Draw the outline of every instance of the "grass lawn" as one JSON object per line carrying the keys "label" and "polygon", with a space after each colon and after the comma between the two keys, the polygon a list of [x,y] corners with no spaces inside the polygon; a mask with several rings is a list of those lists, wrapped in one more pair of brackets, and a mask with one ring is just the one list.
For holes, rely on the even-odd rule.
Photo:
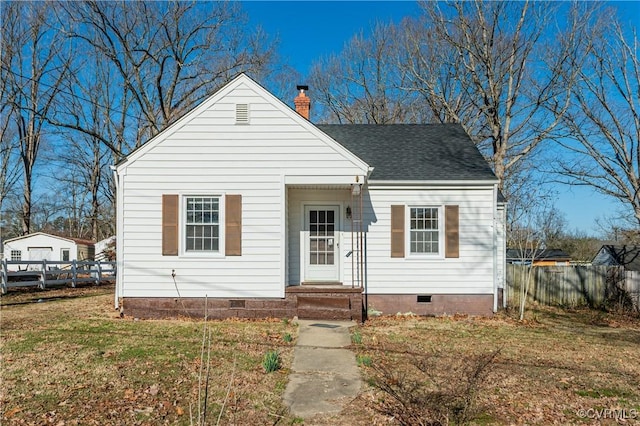
{"label": "grass lawn", "polygon": [[[262,365],[263,355],[272,350],[279,350],[285,367],[291,364],[293,344],[283,337],[289,333],[295,340],[296,326],[281,319],[258,321],[208,321],[205,334],[202,321],[183,320],[165,321],[139,321],[129,318],[121,319],[113,307],[113,287],[89,288],[13,294],[3,295],[1,315],[1,424],[106,425],[186,425],[197,422],[198,389],[202,400],[205,392],[204,373],[200,375],[201,359],[210,359],[210,371],[207,392],[207,424],[216,424],[223,405],[220,424],[285,424],[295,420],[287,415],[280,398],[287,383],[287,369],[266,374]],[[211,339],[210,352],[202,353],[203,334]],[[24,303],[30,299],[50,300],[42,303]]]}
{"label": "grass lawn", "polygon": [[[500,349],[478,396],[480,412],[475,424],[542,424],[616,424],[616,418],[625,424],[640,424],[640,319],[613,315],[602,312],[585,310],[568,311],[547,308],[529,311],[527,321],[521,323],[504,314],[488,319],[457,317],[431,318],[380,318],[371,320],[358,329],[360,345],[355,345],[358,356],[371,362],[371,367],[365,367],[365,377],[380,379],[380,367],[394,366],[394,372],[406,372],[405,378],[417,373],[427,380],[431,379],[444,386],[460,382],[460,367],[479,356]],[[380,393],[371,393],[368,398],[372,405],[380,405]]]}
{"label": "grass lawn", "polygon": [[[304,422],[288,414],[282,403],[297,330],[293,323],[280,319],[251,321],[238,320],[208,321],[206,334],[202,320],[140,321],[120,317],[113,309],[112,286],[53,290],[32,293],[12,292],[2,297],[0,315],[0,361],[1,365],[0,414],[1,424],[106,425],[180,425],[197,424],[198,394],[204,395],[204,379],[200,379],[201,359],[209,359],[210,368],[206,424],[232,425],[290,425]],[[554,309],[531,310],[527,321],[520,323],[503,314],[491,319],[459,317],[437,318],[375,318],[353,329],[358,337],[352,347],[359,360],[365,382],[380,380],[381,371],[393,371],[396,379],[415,379],[416,370],[434,383],[456,383],[462,365],[480,355],[500,349],[478,395],[480,411],[475,424],[616,424],[612,417],[626,416],[626,424],[640,424],[640,322],[636,319],[591,311],[568,312]],[[305,422],[314,425],[347,425],[398,424],[389,416],[377,412],[385,396],[366,384],[361,395],[351,402],[339,415]],[[263,355],[272,350],[280,351],[283,369],[267,375],[262,365]],[[202,353],[203,335],[211,338],[210,353]],[[42,303],[25,303],[39,298]]]}

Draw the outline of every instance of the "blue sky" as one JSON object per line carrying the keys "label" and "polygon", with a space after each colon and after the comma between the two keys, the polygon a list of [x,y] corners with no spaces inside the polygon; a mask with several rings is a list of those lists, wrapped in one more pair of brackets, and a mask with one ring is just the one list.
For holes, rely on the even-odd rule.
{"label": "blue sky", "polygon": [[[362,31],[366,34],[376,22],[398,22],[405,16],[418,14],[420,10],[416,2],[411,1],[242,1],[243,8],[248,13],[251,23],[262,26],[268,34],[279,38],[279,53],[284,61],[306,77],[313,61],[324,55],[340,52],[347,41],[354,35]],[[619,204],[589,188],[579,187],[556,186],[554,189],[558,195],[556,207],[566,215],[568,230],[580,230],[596,236],[601,231],[594,221],[610,215],[619,209]],[[622,1],[609,3],[620,10],[620,16],[624,19],[635,20],[637,26],[640,15],[640,1]]]}

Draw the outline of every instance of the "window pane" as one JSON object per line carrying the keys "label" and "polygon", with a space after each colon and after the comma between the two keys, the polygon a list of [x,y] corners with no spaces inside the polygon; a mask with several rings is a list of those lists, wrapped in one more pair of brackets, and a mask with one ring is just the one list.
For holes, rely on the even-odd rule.
{"label": "window pane", "polygon": [[410,209],[410,251],[413,253],[420,253],[437,254],[439,251],[439,235],[438,208],[415,207]]}
{"label": "window pane", "polygon": [[185,247],[187,251],[219,251],[219,199],[216,197],[186,197],[186,233]]}

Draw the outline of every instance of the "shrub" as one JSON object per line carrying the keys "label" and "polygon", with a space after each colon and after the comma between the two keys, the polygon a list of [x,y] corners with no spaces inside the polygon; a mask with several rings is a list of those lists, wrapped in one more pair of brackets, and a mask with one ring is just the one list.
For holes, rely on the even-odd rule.
{"label": "shrub", "polygon": [[453,424],[467,424],[482,413],[476,401],[480,392],[488,383],[487,379],[493,368],[495,358],[500,354],[498,350],[476,357],[448,358],[446,368],[443,368],[442,356],[438,354],[419,355],[405,368],[399,368],[397,363],[376,363],[374,376],[370,380],[371,385],[383,393],[374,403],[374,409],[397,420],[401,425],[410,426],[418,425],[441,426]]}
{"label": "shrub", "polygon": [[262,365],[267,373],[270,373],[278,370],[281,366],[281,361],[279,353],[276,351],[270,351],[265,354]]}

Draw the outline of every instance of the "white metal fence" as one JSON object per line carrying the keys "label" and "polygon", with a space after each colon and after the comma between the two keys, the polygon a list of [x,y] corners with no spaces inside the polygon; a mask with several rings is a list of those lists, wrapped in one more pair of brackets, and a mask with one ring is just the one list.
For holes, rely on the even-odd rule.
{"label": "white metal fence", "polygon": [[116,281],[116,262],[92,261],[69,261],[65,262],[44,260],[40,261],[14,261],[2,260],[0,271],[0,289],[3,295],[11,288],[24,287],[37,287],[41,289],[53,286],[70,285],[75,288],[78,283],[93,283],[97,284],[107,281]]}

